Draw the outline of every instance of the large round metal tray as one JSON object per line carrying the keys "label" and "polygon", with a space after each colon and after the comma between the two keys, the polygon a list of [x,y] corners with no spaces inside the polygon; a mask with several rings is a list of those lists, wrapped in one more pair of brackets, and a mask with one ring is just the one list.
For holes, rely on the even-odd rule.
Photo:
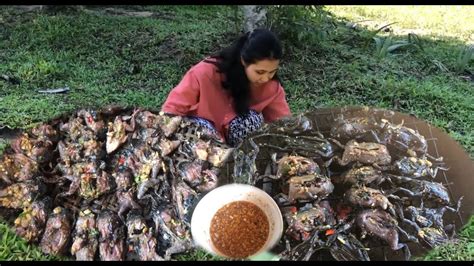
{"label": "large round metal tray", "polygon": [[[422,135],[426,138],[428,146],[428,153],[436,158],[442,157],[444,162],[443,166],[448,167],[448,171],[439,171],[433,181],[440,182],[447,187],[451,197],[452,202],[456,202],[461,196],[464,196],[459,213],[455,214],[448,212],[445,213],[444,218],[445,224],[454,224],[457,231],[470,219],[468,218],[474,214],[474,193],[471,191],[474,186],[474,164],[465,149],[461,146],[445,132],[414,116],[398,112],[375,108],[359,107],[345,107],[343,108],[322,108],[302,113],[312,122],[313,131],[318,131],[327,137],[331,128],[334,124],[336,118],[342,114],[344,118],[369,116],[367,117],[373,117],[378,121],[385,119],[394,124],[400,124],[418,131]],[[405,260],[402,251],[393,251],[386,247],[380,247],[380,250],[372,250],[369,257],[373,260]],[[427,249],[422,249],[418,244],[408,243],[413,257],[422,256],[427,253]],[[233,163],[231,159],[227,165],[227,176],[232,174]],[[229,179],[228,182],[243,182],[241,181]],[[256,163],[259,169],[259,163],[257,158]]]}

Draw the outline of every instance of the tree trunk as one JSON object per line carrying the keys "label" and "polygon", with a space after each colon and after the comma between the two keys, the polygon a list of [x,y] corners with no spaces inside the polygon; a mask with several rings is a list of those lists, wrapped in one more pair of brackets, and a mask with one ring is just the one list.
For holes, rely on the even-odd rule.
{"label": "tree trunk", "polygon": [[257,28],[262,27],[266,24],[267,16],[266,18],[267,12],[267,10],[265,6],[261,5],[243,5],[242,7],[244,19],[244,23],[243,28],[244,32],[252,31],[253,30]]}

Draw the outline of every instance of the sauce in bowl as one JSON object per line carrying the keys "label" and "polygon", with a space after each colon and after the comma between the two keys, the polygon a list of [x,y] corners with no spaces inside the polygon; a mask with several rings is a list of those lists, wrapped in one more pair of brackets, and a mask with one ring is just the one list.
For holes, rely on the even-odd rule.
{"label": "sauce in bowl", "polygon": [[269,235],[269,223],[266,214],[256,205],[248,201],[241,200],[228,203],[219,209],[212,218],[210,228],[210,234],[212,243],[219,252],[228,257],[235,258],[246,258],[258,252],[265,244]]}

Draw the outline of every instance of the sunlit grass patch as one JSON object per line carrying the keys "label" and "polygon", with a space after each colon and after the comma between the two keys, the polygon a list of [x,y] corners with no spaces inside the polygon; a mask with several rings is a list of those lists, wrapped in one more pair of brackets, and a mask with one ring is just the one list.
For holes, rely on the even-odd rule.
{"label": "sunlit grass patch", "polygon": [[[453,5],[449,6],[419,5],[415,6],[411,5],[381,6],[344,6],[326,6],[329,11],[338,16],[344,17],[354,22],[361,21],[359,25],[367,25],[376,27],[395,22],[391,27],[395,34],[401,35],[413,32],[419,35],[440,38],[448,37],[458,39],[462,41],[474,43],[474,18],[472,15],[474,12],[474,6],[465,6]],[[368,21],[361,22],[364,20],[372,20]]]}

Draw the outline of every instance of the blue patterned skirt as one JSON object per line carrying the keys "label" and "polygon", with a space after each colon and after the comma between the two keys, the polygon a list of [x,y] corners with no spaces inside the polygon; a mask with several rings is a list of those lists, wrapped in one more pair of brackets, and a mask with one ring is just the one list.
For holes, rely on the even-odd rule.
{"label": "blue patterned skirt", "polygon": [[[226,137],[228,145],[235,147],[240,143],[251,133],[257,130],[263,125],[264,119],[262,114],[255,111],[251,109],[247,114],[240,116],[235,117],[229,124],[229,129]],[[190,117],[191,120],[213,132],[218,133],[214,126],[213,123],[206,119],[198,117]]]}

